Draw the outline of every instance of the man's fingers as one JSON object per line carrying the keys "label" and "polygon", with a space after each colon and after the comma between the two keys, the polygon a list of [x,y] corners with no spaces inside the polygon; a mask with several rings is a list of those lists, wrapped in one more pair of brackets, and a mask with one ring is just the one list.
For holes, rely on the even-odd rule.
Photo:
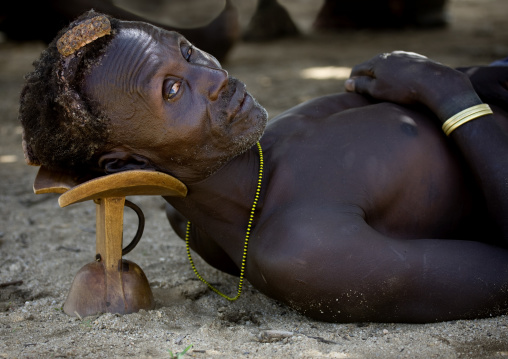
{"label": "man's fingers", "polygon": [[345,81],[345,90],[348,92],[355,92],[355,82],[353,78],[350,78]]}
{"label": "man's fingers", "polygon": [[360,76],[358,77],[351,77],[350,79],[346,80],[345,85],[346,91],[351,92],[355,92],[361,94],[371,94],[371,89],[373,85],[374,79],[370,77],[364,76]]}
{"label": "man's fingers", "polygon": [[374,60],[372,59],[365,62],[356,65],[352,68],[350,77],[365,76],[373,76],[374,74],[372,61]]}

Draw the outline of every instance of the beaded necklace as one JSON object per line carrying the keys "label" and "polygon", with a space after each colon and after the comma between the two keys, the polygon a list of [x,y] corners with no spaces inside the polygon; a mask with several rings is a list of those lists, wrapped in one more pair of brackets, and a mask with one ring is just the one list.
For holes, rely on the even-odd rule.
{"label": "beaded necklace", "polygon": [[198,279],[204,283],[213,291],[222,297],[230,301],[236,300],[240,297],[242,290],[244,278],[247,254],[248,246],[252,224],[260,193],[262,183],[263,171],[263,154],[261,146],[259,142],[257,142],[260,162],[258,180],[258,182],[254,200],[252,205],[244,242],[244,247],[240,271],[240,276],[237,293],[236,297],[230,297],[222,293],[202,277],[198,272],[192,259],[189,244],[191,221],[187,222],[185,242],[186,242],[186,249],[188,258],[192,268]]}

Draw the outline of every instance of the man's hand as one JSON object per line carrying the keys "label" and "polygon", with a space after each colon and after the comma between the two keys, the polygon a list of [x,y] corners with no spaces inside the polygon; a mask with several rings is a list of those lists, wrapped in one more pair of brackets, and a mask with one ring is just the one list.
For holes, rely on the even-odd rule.
{"label": "man's hand", "polygon": [[475,92],[471,83],[466,75],[460,72],[420,55],[415,53],[397,51],[395,52],[381,54],[353,68],[350,79],[345,82],[346,91],[361,93],[378,99],[403,104],[409,104],[420,103],[425,105],[443,121],[464,109],[482,102]]}
{"label": "man's hand", "polygon": [[421,55],[414,53],[397,51],[399,52],[386,53],[380,54],[367,61],[357,65],[353,68],[350,77],[345,84],[347,91],[369,95],[377,99],[405,104],[409,104],[418,102],[418,82],[413,80],[415,76],[419,76],[422,71],[426,71],[428,59]]}
{"label": "man's hand", "polygon": [[507,110],[508,110],[508,66],[478,66],[476,67],[465,67],[457,68],[457,70],[464,73],[469,76],[469,78],[472,83],[475,90],[483,101],[491,104],[495,104]]}

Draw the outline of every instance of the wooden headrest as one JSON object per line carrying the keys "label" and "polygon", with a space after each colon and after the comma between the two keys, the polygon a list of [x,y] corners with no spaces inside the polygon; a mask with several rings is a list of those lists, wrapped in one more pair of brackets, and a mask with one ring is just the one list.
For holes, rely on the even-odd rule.
{"label": "wooden headrest", "polygon": [[50,170],[42,165],[38,172],[34,182],[33,188],[35,194],[54,193],[63,193],[85,181],[87,179],[82,179],[74,173],[69,171],[55,170]]}
{"label": "wooden headrest", "polygon": [[49,193],[63,193],[59,198],[59,205],[62,207],[75,203],[93,199],[112,197],[123,197],[133,195],[155,195],[185,197],[187,193],[187,188],[183,183],[174,177],[164,173],[160,172],[141,170],[132,170],[90,179],[84,179],[70,172],[49,170],[43,166],[41,166],[34,182],[34,191],[36,194]]}

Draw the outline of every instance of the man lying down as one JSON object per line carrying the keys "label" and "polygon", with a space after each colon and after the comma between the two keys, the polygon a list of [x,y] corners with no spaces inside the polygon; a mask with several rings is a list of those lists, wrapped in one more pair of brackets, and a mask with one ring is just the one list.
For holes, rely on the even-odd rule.
{"label": "man lying down", "polygon": [[[165,31],[145,23],[121,21],[90,11],[64,29],[43,53],[28,76],[21,97],[20,117],[24,132],[24,148],[28,164],[108,174],[134,169],[154,170],[173,175],[188,186],[187,198],[166,197],[168,218],[176,232],[212,267],[240,277],[239,293],[244,278],[263,293],[312,318],[325,321],[430,322],[501,315],[508,312],[508,114],[499,107],[483,103],[478,93],[503,99],[503,86],[474,87],[468,76],[414,53],[383,54],[355,67],[346,85],[348,92],[316,98],[285,111],[267,124],[267,113],[246,90],[243,83],[229,75],[212,56],[197,49],[178,33]],[[499,81],[508,78],[502,68],[491,68]]]}

